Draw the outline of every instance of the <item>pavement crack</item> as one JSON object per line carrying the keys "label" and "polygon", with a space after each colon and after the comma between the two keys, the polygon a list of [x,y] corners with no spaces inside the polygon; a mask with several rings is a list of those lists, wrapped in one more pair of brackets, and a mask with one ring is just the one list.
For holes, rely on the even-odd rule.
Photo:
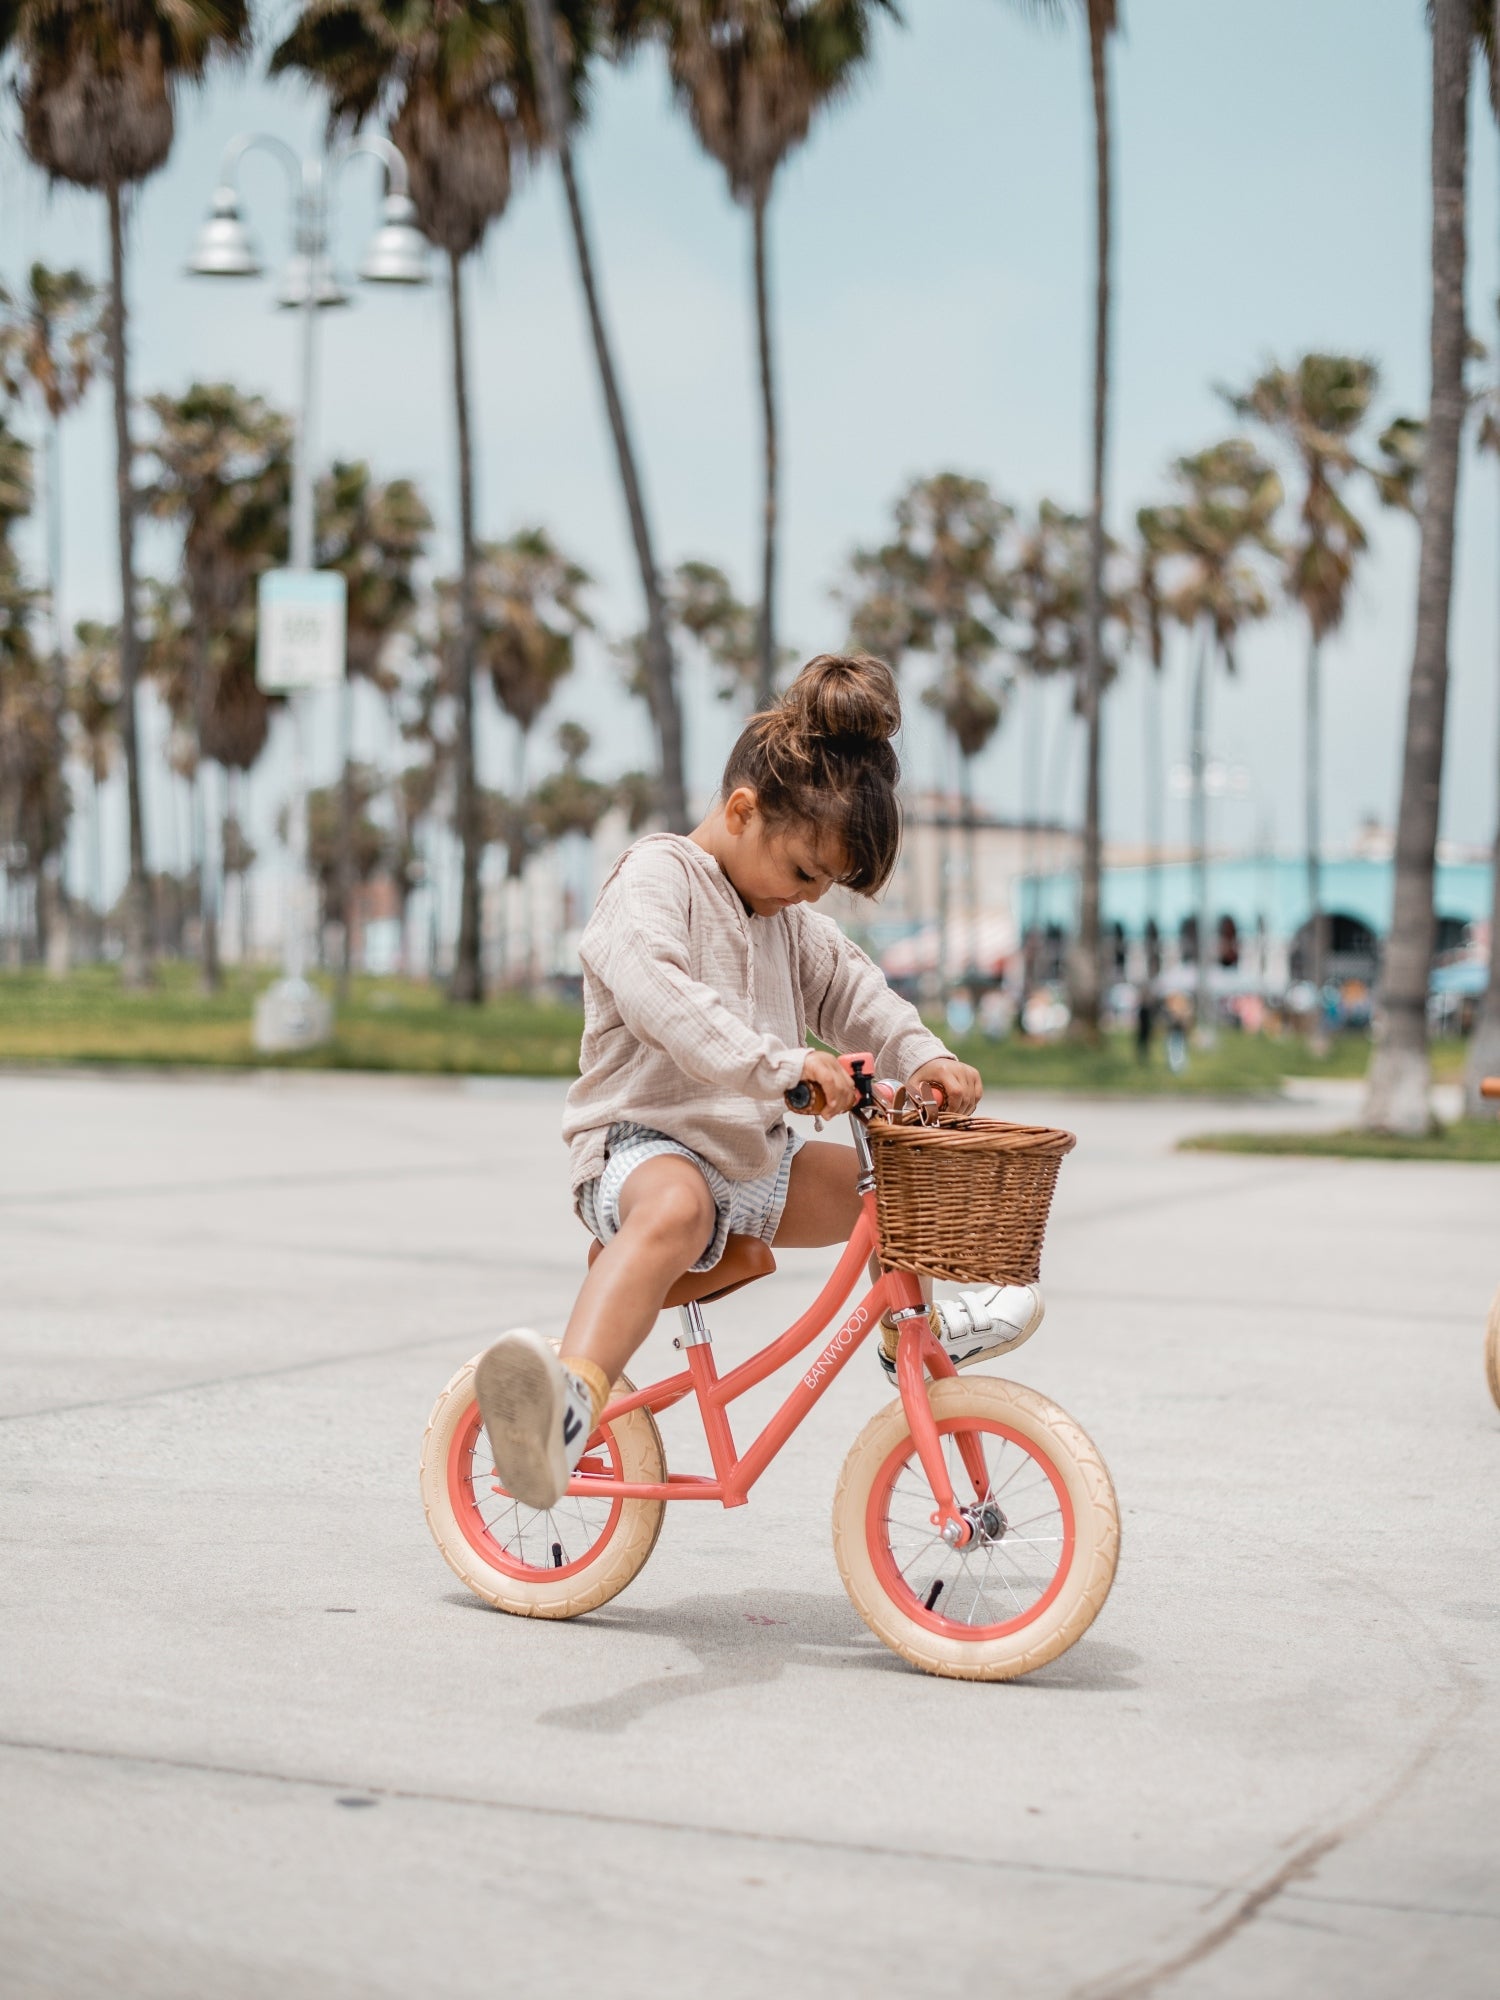
{"label": "pavement crack", "polygon": [[[1310,1876],[1328,1855],[1379,1819],[1419,1777],[1453,1733],[1479,1706],[1483,1690],[1477,1679],[1462,1677],[1455,1701],[1421,1740],[1384,1789],[1364,1805],[1328,1829],[1309,1835],[1272,1873],[1243,1892],[1222,1919],[1179,1950],[1151,1966],[1115,1974],[1074,1989],[1067,2000],[1147,2000],[1165,1984],[1213,1957],[1279,1898]],[[1332,1904],[1340,1899],[1306,1896],[1296,1900]]]}

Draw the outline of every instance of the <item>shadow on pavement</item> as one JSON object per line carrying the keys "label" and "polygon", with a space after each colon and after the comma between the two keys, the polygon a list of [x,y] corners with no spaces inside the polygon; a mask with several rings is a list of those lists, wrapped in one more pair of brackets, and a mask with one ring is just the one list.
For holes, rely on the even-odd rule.
{"label": "shadow on pavement", "polygon": [[[645,1715],[670,1703],[775,1681],[789,1665],[908,1675],[915,1671],[860,1627],[846,1598],[808,1593],[747,1590],[729,1594],[699,1594],[655,1610],[612,1605],[588,1616],[589,1625],[679,1642],[696,1662],[696,1670],[664,1672],[599,1699],[541,1711],[536,1721],[553,1727],[598,1734],[620,1733]],[[1015,1685],[1053,1692],[1124,1692],[1138,1686],[1130,1673],[1141,1661],[1132,1651],[1085,1637],[1067,1656]],[[485,1610],[474,1598],[453,1593],[448,1601]]]}

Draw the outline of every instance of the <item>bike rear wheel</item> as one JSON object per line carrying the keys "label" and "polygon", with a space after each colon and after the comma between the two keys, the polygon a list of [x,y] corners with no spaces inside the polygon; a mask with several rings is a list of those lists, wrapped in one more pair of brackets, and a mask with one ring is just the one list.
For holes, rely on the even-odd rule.
{"label": "bike rear wheel", "polygon": [[1500,1290],[1497,1290],[1488,1315],[1485,1353],[1487,1381],[1491,1395],[1496,1405],[1500,1407]]}
{"label": "bike rear wheel", "polygon": [[[1073,1645],[1098,1615],[1113,1582],[1119,1543],[1118,1509],[1108,1473],[1092,1441],[1057,1405],[1027,1387],[993,1378],[969,1376],[931,1384],[930,1404],[957,1498],[975,1532],[964,1549],[949,1548],[932,1518],[936,1507],[901,1402],[891,1403],[867,1425],[845,1459],[833,1508],[835,1555],[851,1602],[873,1632],[902,1657],[927,1672],[962,1679],[1003,1680],[1034,1671]],[[986,1490],[976,1493],[959,1440],[983,1458]]]}
{"label": "bike rear wheel", "polygon": [[[565,1495],[553,1510],[531,1510],[508,1494],[498,1481],[472,1386],[477,1356],[456,1373],[436,1402],[423,1439],[420,1486],[429,1527],[446,1562],[467,1588],[494,1607],[520,1616],[574,1618],[607,1602],[625,1588],[649,1559],[664,1517],[664,1501]],[[578,1471],[640,1484],[661,1484],[666,1478],[665,1454],[655,1421],[646,1409],[636,1409],[602,1430],[601,1439],[586,1453]],[[621,1376],[616,1392],[630,1394],[632,1384]]]}

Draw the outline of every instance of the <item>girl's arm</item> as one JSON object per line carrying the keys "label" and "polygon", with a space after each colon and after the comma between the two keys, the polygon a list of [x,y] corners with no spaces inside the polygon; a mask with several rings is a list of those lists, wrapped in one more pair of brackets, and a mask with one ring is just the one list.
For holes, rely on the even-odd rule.
{"label": "girl's arm", "polygon": [[755,1030],[734,1013],[717,990],[692,977],[687,943],[688,885],[680,870],[625,868],[617,878],[608,908],[598,913],[579,949],[582,959],[610,992],[625,1024],[636,1038],[664,1051],[693,1080],[754,1098],[776,1099],[800,1080],[808,1053]]}
{"label": "girl's arm", "polygon": [[808,1023],[818,1038],[839,1051],[868,1047],[874,1055],[876,1075],[904,1082],[919,1068],[937,1059],[952,1059],[944,1044],[926,1028],[915,1008],[891,990],[878,966],[827,917],[802,908],[796,934],[798,971]]}

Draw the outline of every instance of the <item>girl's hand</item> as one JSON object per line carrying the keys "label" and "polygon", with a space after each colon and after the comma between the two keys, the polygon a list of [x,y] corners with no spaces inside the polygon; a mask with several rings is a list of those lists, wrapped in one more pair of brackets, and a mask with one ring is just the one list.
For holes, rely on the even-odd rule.
{"label": "girl's hand", "polygon": [[923,1085],[940,1087],[945,1097],[944,1109],[960,1116],[970,1116],[977,1108],[983,1089],[982,1079],[974,1068],[951,1057],[944,1056],[931,1060],[917,1069],[907,1080],[907,1091],[914,1092]]}
{"label": "girl's hand", "polygon": [[822,1116],[836,1116],[852,1110],[858,1101],[858,1093],[851,1079],[835,1057],[825,1052],[808,1050],[801,1073],[801,1081],[815,1083],[822,1092],[825,1102]]}

